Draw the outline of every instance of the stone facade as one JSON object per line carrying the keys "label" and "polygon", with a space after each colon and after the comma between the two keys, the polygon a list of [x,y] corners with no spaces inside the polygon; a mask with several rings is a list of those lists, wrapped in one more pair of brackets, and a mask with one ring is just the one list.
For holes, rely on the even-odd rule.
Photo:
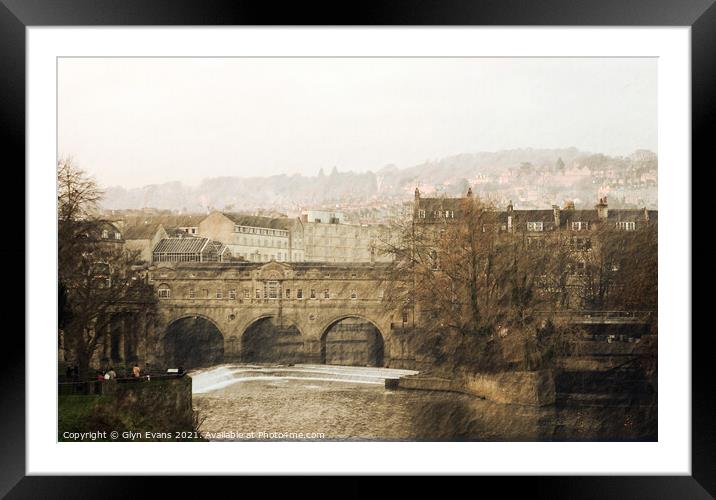
{"label": "stone facade", "polygon": [[454,377],[448,378],[419,374],[406,376],[386,383],[386,388],[396,388],[416,390],[459,392],[503,404],[516,404],[530,406],[545,406],[554,404],[556,396],[554,376],[551,370],[486,373],[457,372]]}
{"label": "stone facade", "polygon": [[311,211],[303,219],[284,217],[273,218],[238,214],[223,212],[213,212],[200,223],[199,230],[200,235],[225,244],[230,250],[235,258],[251,262],[323,262],[327,263],[374,262],[389,262],[391,257],[378,252],[378,248],[386,228],[379,226],[348,224],[342,223],[343,219],[338,213]]}
{"label": "stone facade", "polygon": [[[336,342],[356,340],[344,338],[350,328],[333,328],[345,320],[347,325],[355,325],[357,319],[366,327],[376,328],[381,341],[368,348],[380,351],[382,366],[406,366],[410,364],[407,332],[395,325],[402,320],[402,312],[388,310],[382,297],[386,286],[386,264],[319,265],[307,263],[284,263],[272,262],[265,264],[235,262],[228,264],[204,264],[180,263],[171,266],[153,267],[148,270],[150,283],[158,290],[170,290],[160,296],[155,327],[156,336],[147,342],[154,347],[146,352],[152,365],[164,362],[165,336],[170,326],[183,318],[202,318],[215,326],[223,341],[223,361],[239,361],[243,359],[242,347],[247,345],[246,332],[268,318],[298,334],[283,343],[297,345],[298,356],[293,356],[292,362],[330,362],[332,356],[345,360],[345,349],[341,352],[332,350]],[[371,343],[366,336],[366,345]]]}
{"label": "stone facade", "polygon": [[305,249],[305,261],[312,262],[343,263],[356,262],[387,262],[391,260],[390,256],[384,255],[379,251],[380,241],[386,228],[375,226],[331,223],[313,222],[305,222],[303,230]]}
{"label": "stone facade", "polygon": [[161,224],[154,224],[149,228],[133,228],[125,232],[125,238],[126,248],[131,252],[137,252],[139,259],[146,263],[151,262],[153,250],[162,239],[170,237]]}
{"label": "stone facade", "polygon": [[303,260],[303,237],[302,224],[299,219],[253,216],[224,212],[213,212],[199,223],[199,232],[201,236],[218,241],[227,246],[235,258],[252,262],[267,262],[271,261],[286,262],[299,261]]}

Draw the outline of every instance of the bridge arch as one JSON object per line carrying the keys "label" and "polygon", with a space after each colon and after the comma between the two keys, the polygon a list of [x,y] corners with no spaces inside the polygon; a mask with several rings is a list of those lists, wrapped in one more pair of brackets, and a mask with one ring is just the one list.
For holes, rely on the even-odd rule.
{"label": "bridge arch", "polygon": [[251,319],[240,334],[240,361],[260,363],[300,363],[304,361],[306,356],[304,345],[304,336],[296,323],[276,314],[263,314],[255,318]]}
{"label": "bridge arch", "polygon": [[172,320],[168,324],[162,338],[165,362],[169,366],[176,367],[191,368],[209,366],[222,363],[224,356],[224,336],[220,328],[214,320],[201,314],[188,314]]}
{"label": "bridge arch", "polygon": [[386,338],[376,322],[360,314],[353,314],[349,313],[333,318],[321,329],[320,338],[320,363],[329,364],[363,366],[384,366],[385,360],[385,350]]}

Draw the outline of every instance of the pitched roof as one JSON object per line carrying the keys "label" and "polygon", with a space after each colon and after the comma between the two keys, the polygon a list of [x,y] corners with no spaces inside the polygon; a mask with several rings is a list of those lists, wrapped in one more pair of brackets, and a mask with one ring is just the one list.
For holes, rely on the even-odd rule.
{"label": "pitched roof", "polygon": [[593,209],[565,209],[560,211],[561,220],[566,224],[573,222],[594,222],[599,221],[597,210]]}
{"label": "pitched roof", "polygon": [[513,223],[514,226],[525,226],[531,222],[541,222],[542,224],[543,230],[552,230],[556,228],[554,217],[554,212],[551,210],[514,210],[510,212],[514,218]]}
{"label": "pitched roof", "polygon": [[198,227],[200,222],[207,217],[203,214],[197,214],[175,215],[154,215],[132,216],[125,217],[125,227],[136,226],[156,225],[161,224],[167,230],[179,227]]}
{"label": "pitched roof", "polygon": [[153,251],[155,253],[198,253],[206,246],[209,241],[207,238],[164,238],[158,242]]}
{"label": "pitched roof", "polygon": [[[644,209],[609,209],[607,220],[616,222],[621,221],[630,221],[637,222],[646,220],[645,213]],[[649,218],[651,221],[651,212],[657,212],[655,211],[647,211],[649,214]],[[653,218],[656,220],[656,217]]]}
{"label": "pitched roof", "polygon": [[434,211],[443,210],[451,210],[456,211],[461,208],[461,204],[465,198],[449,198],[445,197],[429,198],[421,198],[418,199],[417,209],[425,210],[426,214]]}
{"label": "pitched roof", "polygon": [[535,222],[554,223],[554,215],[553,210],[541,210],[513,210],[512,214],[515,218],[515,222]]}
{"label": "pitched roof", "polygon": [[143,223],[139,222],[131,225],[125,225],[124,234],[125,239],[130,240],[150,239],[154,237],[162,224],[157,222],[144,221]]}
{"label": "pitched roof", "polygon": [[[113,242],[119,242],[124,240],[124,232],[120,230],[116,224],[107,220],[83,220],[81,221],[58,221],[58,229],[63,230],[69,230],[73,232],[76,237],[82,237],[86,238],[90,241],[105,241],[110,240]],[[120,239],[115,239],[115,233],[120,233]],[[107,231],[107,237],[104,237],[103,231]]]}
{"label": "pitched roof", "polygon": [[252,227],[270,228],[275,229],[290,230],[294,222],[294,219],[286,217],[276,218],[261,216],[256,216],[230,212],[222,212],[222,214],[238,225]]}

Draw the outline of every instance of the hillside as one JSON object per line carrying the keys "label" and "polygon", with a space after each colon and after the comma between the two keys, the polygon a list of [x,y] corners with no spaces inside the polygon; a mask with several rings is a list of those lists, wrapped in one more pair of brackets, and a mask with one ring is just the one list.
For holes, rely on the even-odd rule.
{"label": "hillside", "polygon": [[599,196],[608,194],[615,203],[656,208],[657,176],[657,156],[650,151],[638,151],[627,157],[612,157],[581,152],[574,148],[562,149],[525,149],[457,155],[404,168],[388,165],[378,169],[361,173],[332,171],[326,174],[322,169],[316,176],[284,175],[241,178],[241,166],[237,165],[237,176],[204,179],[196,188],[174,181],[131,189],[116,186],[107,188],[103,209],[132,209],[148,207],[188,212],[205,212],[212,209],[245,210],[269,209],[292,213],[304,208],[333,207],[338,205],[346,211],[393,206],[410,199],[417,185],[425,193],[437,193],[452,196],[464,193],[469,185],[475,192],[501,203],[509,199],[524,207],[542,207],[571,198],[578,205],[589,206]]}

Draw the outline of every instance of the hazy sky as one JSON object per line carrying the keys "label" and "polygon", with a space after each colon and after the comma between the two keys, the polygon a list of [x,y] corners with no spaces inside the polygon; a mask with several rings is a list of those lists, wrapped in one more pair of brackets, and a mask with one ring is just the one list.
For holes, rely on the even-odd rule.
{"label": "hazy sky", "polygon": [[454,154],[517,148],[558,148],[574,146],[583,150],[615,155],[628,154],[639,148],[657,150],[657,59],[614,58],[553,59],[505,58],[268,58],[160,59],[62,58],[59,63],[59,155],[70,155],[103,186],[120,185],[130,187],[176,180],[192,185],[209,176],[260,176],[285,173],[315,175],[320,168],[358,171],[375,170],[389,163],[404,167]]}

